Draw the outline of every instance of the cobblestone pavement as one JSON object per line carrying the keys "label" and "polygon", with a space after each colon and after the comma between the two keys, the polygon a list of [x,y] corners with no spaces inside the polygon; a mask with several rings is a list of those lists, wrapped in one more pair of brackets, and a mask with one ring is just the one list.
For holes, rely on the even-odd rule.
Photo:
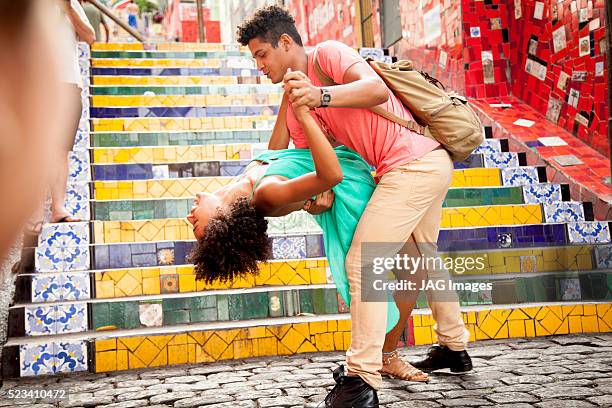
{"label": "cobblestone pavement", "polygon": [[[142,370],[110,374],[84,374],[68,376],[4,381],[0,406],[59,407],[208,407],[248,408],[253,407],[316,407],[333,385],[331,370],[343,361],[343,353],[322,353],[284,358],[266,358],[171,368]],[[485,341],[474,344],[470,350],[476,371],[468,376],[434,375],[428,384],[385,379],[384,388],[379,393],[381,406],[389,408],[436,407],[476,407],[491,406],[521,408],[528,407],[571,408],[612,406],[612,334],[600,335],[563,336],[505,341]],[[70,399],[46,403],[31,399],[6,399],[10,389],[42,387],[69,390]],[[403,352],[410,360],[423,355],[427,347],[417,347]]]}

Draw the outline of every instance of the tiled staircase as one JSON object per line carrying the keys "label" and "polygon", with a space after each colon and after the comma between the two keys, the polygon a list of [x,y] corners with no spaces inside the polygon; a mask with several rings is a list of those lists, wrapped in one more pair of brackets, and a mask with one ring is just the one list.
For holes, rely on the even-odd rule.
{"label": "tiled staircase", "polygon": [[[281,89],[257,73],[247,51],[236,46],[212,44],[161,44],[148,46],[146,51],[138,44],[99,44],[92,50],[82,47],[81,64],[91,86],[84,96],[84,115],[72,159],[69,207],[87,223],[45,225],[36,250],[36,271],[18,276],[15,302],[10,311],[10,338],[3,351],[4,376],[27,376],[86,370],[100,372],[261,356],[347,349],[351,340],[348,309],[338,297],[327,268],[320,228],[308,214],[301,212],[270,220],[274,259],[262,265],[260,275],[223,285],[199,283],[185,258],[193,242],[190,227],[185,218],[196,191],[212,191],[229,182],[263,148],[273,126]],[[611,332],[612,318],[610,226],[607,221],[594,221],[591,204],[571,201],[568,185],[547,183],[545,168],[527,166],[524,153],[509,152],[507,140],[491,139],[491,128],[486,128],[489,138],[466,162],[458,163],[444,207],[439,245],[443,257],[485,253],[485,268],[455,276],[457,282],[492,282],[492,290],[478,293],[459,292],[472,340],[587,332]],[[433,323],[422,297],[402,340],[408,345],[434,343]]]}

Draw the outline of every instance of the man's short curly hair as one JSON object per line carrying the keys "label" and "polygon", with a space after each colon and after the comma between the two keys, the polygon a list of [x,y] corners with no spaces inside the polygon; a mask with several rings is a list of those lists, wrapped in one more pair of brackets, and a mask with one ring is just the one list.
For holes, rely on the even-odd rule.
{"label": "man's short curly hair", "polygon": [[249,275],[258,273],[258,261],[267,261],[271,255],[271,249],[267,233],[267,222],[264,217],[258,214],[253,206],[249,204],[246,198],[242,197],[235,201],[226,212],[221,212],[211,219],[205,229],[204,236],[197,241],[190,253],[189,260],[195,264],[196,278],[210,284],[215,281],[225,282]]}
{"label": "man's short curly hair", "polygon": [[288,34],[298,45],[302,46],[302,40],[296,28],[294,19],[286,8],[275,5],[258,8],[251,17],[242,22],[237,31],[237,40],[244,46],[248,45],[249,41],[255,38],[259,38],[269,43],[276,49],[279,39],[282,34]]}

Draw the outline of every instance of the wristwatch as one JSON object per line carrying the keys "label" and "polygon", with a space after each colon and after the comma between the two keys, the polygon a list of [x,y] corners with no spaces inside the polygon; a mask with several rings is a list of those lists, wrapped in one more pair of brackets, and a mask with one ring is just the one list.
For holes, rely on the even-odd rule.
{"label": "wristwatch", "polygon": [[320,101],[321,103],[320,107],[328,107],[331,101],[331,94],[328,89],[324,88],[320,88],[321,92],[321,97]]}

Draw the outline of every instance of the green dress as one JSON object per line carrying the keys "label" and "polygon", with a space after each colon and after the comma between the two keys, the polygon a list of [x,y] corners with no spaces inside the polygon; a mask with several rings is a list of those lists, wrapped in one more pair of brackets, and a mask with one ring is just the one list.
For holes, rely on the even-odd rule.
{"label": "green dress", "polygon": [[[330,210],[313,216],[323,231],[323,239],[326,254],[337,290],[346,304],[350,305],[349,285],[345,268],[345,259],[351,244],[355,230],[362,214],[376,186],[372,176],[370,166],[354,151],[344,146],[334,148],[338,157],[344,176],[343,181],[331,189],[335,192],[334,202]],[[264,176],[277,175],[292,179],[308,173],[315,171],[314,163],[309,149],[288,149],[286,150],[270,150],[262,153],[253,160],[269,164]],[[399,312],[394,301],[388,301],[387,332],[393,328],[399,320]]]}

